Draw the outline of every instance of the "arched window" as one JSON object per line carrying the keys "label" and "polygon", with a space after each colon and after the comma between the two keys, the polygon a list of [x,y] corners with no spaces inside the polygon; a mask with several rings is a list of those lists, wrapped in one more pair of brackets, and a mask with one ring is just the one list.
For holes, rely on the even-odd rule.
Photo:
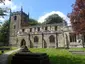
{"label": "arched window", "polygon": [[14,30],[16,28],[15,24],[14,26]]}
{"label": "arched window", "polygon": [[17,20],[17,16],[14,16],[14,20]]}
{"label": "arched window", "polygon": [[52,42],[50,43],[55,42],[55,38],[52,34],[49,38],[49,42]]}
{"label": "arched window", "polygon": [[26,29],[22,29],[22,32],[26,31],[24,30]]}
{"label": "arched window", "polygon": [[83,35],[84,39],[84,43],[85,41],[85,35]]}
{"label": "arched window", "polygon": [[57,31],[57,26],[55,26],[55,31]]}
{"label": "arched window", "polygon": [[70,42],[76,42],[76,34],[72,33],[69,34],[70,38]]}
{"label": "arched window", "polygon": [[38,37],[36,35],[34,38],[34,42],[38,42]]}
{"label": "arched window", "polygon": [[48,27],[46,25],[45,30],[48,30]]}

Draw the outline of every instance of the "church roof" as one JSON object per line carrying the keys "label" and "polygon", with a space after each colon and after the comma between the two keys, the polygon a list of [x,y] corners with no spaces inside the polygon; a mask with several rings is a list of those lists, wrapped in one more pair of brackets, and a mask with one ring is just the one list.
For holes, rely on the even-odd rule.
{"label": "church roof", "polygon": [[21,11],[16,11],[18,12],[12,12],[11,16],[12,15],[19,15],[24,14],[22,15],[28,16],[25,12]]}

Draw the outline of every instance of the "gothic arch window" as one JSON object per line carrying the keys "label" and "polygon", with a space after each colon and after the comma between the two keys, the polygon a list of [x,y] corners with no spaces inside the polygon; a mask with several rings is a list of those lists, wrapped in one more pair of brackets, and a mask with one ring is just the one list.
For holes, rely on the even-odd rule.
{"label": "gothic arch window", "polygon": [[76,42],[76,34],[72,33],[69,34],[70,38],[70,42]]}
{"label": "gothic arch window", "polygon": [[14,20],[17,20],[17,16],[14,16]]}
{"label": "gothic arch window", "polygon": [[55,31],[57,31],[57,26],[55,26]]}
{"label": "gothic arch window", "polygon": [[39,40],[37,36],[34,37],[34,42],[38,42],[38,40]]}
{"label": "gothic arch window", "polygon": [[45,30],[48,30],[48,27],[46,25]]}
{"label": "gothic arch window", "polygon": [[14,30],[16,28],[15,24],[14,26]]}
{"label": "gothic arch window", "polygon": [[24,30],[26,29],[22,29],[22,32],[26,31]]}
{"label": "gothic arch window", "polygon": [[52,34],[49,38],[49,42],[51,43],[55,42],[55,38]]}
{"label": "gothic arch window", "polygon": [[38,31],[40,31],[40,27],[38,27]]}
{"label": "gothic arch window", "polygon": [[83,35],[84,41],[85,43],[85,35]]}
{"label": "gothic arch window", "polygon": [[30,28],[30,32],[32,32],[32,28]]}

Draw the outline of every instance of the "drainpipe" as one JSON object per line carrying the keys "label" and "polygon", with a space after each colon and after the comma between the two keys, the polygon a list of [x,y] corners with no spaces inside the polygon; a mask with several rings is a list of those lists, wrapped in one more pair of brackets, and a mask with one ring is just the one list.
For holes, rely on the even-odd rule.
{"label": "drainpipe", "polygon": [[42,34],[42,49],[43,47],[43,32]]}
{"label": "drainpipe", "polygon": [[56,48],[58,48],[58,36],[57,38],[58,34],[56,32]]}

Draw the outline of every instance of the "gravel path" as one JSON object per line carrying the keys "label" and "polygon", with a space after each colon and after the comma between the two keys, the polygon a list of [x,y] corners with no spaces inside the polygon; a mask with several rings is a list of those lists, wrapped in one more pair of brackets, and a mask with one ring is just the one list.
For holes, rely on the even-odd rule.
{"label": "gravel path", "polygon": [[5,54],[0,55],[0,64],[7,64],[8,56],[14,52],[18,51],[19,49],[20,51],[20,48],[9,52],[3,53]]}

